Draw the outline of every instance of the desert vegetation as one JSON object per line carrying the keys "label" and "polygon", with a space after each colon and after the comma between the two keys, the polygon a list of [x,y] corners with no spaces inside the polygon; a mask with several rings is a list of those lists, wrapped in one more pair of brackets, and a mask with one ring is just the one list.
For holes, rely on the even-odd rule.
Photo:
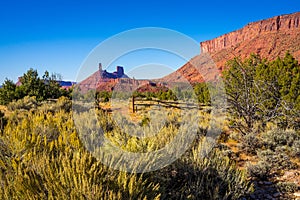
{"label": "desert vegetation", "polygon": [[[299,189],[299,127],[300,117],[299,113],[300,99],[299,93],[300,79],[300,67],[297,60],[295,60],[291,54],[287,52],[285,57],[270,61],[261,58],[257,55],[252,55],[247,59],[243,60],[236,58],[228,62],[228,69],[224,71],[224,77],[228,102],[228,106],[229,116],[228,120],[229,134],[229,140],[237,142],[238,151],[239,156],[238,160],[244,160],[240,157],[247,157],[243,166],[247,169],[250,179],[260,181],[267,180],[280,185],[279,192],[287,191],[294,192]],[[295,177],[291,182],[283,183],[279,181],[281,176],[289,171],[295,171]],[[282,189],[283,186],[294,189]],[[268,197],[260,195],[259,199]]]}
{"label": "desert vegetation", "polygon": [[[299,117],[300,101],[300,65],[288,52],[285,57],[270,61],[253,54],[245,60],[238,58],[229,61],[223,75],[227,97],[227,116],[213,116],[211,109],[210,88],[214,88],[214,83],[201,83],[194,85],[194,93],[200,109],[183,110],[187,115],[182,114],[181,109],[164,107],[162,112],[151,110],[151,106],[130,114],[139,116],[134,123],[120,114],[115,115],[100,106],[108,105],[113,95],[119,95],[120,99],[133,98],[125,93],[114,94],[110,92],[101,91],[78,94],[71,90],[64,90],[59,87],[55,77],[50,77],[48,72],[41,79],[35,70],[31,69],[21,77],[21,85],[17,86],[12,81],[6,80],[0,90],[0,101],[1,105],[0,121],[0,198],[5,199],[257,199],[278,198],[293,198],[292,193],[299,191],[300,148]],[[144,153],[157,151],[170,144],[182,130],[187,134],[195,132],[195,137],[185,152],[168,165],[154,171],[134,171],[136,162],[120,162],[118,155],[107,158],[109,162],[103,163],[97,157],[106,141],[127,152]],[[192,94],[187,91],[182,91],[179,86],[174,92],[168,91],[133,93],[135,97],[150,101],[174,102],[190,98]],[[225,120],[225,125],[220,127],[221,135],[216,138],[214,145],[210,146],[208,134],[213,128],[214,120]],[[187,126],[184,121],[195,121],[196,126]],[[142,159],[151,164],[150,156]],[[138,137],[141,132],[150,137]],[[94,101],[91,106],[88,101],[91,97]],[[289,178],[287,172],[295,174]],[[71,100],[72,94],[78,101]],[[163,126],[156,125],[164,120]],[[102,131],[94,131],[100,127]],[[118,165],[118,170],[112,166]],[[128,172],[128,167],[133,170]]]}

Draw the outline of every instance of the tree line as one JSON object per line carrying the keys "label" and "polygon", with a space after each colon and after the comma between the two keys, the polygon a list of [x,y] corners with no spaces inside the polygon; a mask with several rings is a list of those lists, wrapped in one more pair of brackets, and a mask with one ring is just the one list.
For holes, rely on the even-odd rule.
{"label": "tree line", "polygon": [[57,99],[62,96],[71,97],[71,90],[66,90],[61,88],[58,82],[61,76],[58,74],[51,74],[51,76],[47,70],[41,78],[39,76],[37,70],[30,69],[20,77],[19,80],[21,84],[17,86],[12,80],[6,79],[0,89],[0,104],[6,105],[15,100],[15,101],[24,98],[26,95],[31,97],[35,96],[38,101],[41,101],[49,99]]}

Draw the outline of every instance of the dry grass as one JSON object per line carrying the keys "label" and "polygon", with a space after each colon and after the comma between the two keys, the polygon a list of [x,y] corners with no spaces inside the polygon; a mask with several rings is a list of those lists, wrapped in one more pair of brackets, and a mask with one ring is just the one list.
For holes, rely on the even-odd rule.
{"label": "dry grass", "polygon": [[7,108],[6,106],[2,105],[0,105],[0,111],[4,113],[7,118],[10,114],[10,113]]}
{"label": "dry grass", "polygon": [[6,111],[7,110],[6,106],[0,105],[0,110],[2,111]]}
{"label": "dry grass", "polygon": [[238,142],[232,139],[228,139],[228,140],[225,144],[235,153],[237,153],[239,150],[238,146]]}
{"label": "dry grass", "polygon": [[235,140],[230,138],[224,144],[230,148],[232,152],[236,153],[238,156],[237,165],[239,169],[245,169],[246,163],[249,162],[252,164],[256,164],[257,163],[257,159],[256,156],[249,155],[245,153],[240,151],[239,144],[240,144],[239,142]]}

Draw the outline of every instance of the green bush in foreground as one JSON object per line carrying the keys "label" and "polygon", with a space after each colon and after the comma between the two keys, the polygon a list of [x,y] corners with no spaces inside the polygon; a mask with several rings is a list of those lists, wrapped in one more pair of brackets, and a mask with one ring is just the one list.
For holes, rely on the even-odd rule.
{"label": "green bush in foreground", "polygon": [[265,180],[280,174],[285,170],[293,169],[297,168],[297,164],[292,162],[291,159],[299,154],[299,149],[298,144],[299,146],[300,137],[299,133],[294,130],[274,129],[260,135],[261,143],[261,147],[256,149],[256,152],[258,156],[258,163],[255,165],[249,164],[248,169],[250,176]]}

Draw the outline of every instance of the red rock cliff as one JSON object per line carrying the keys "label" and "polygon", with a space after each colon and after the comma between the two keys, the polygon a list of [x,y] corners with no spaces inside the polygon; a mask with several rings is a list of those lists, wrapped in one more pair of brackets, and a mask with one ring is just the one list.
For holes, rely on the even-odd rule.
{"label": "red rock cliff", "polygon": [[[202,52],[207,53],[212,59],[216,67],[209,67],[203,68],[201,55],[199,55],[194,58],[175,72],[163,78],[163,80],[170,81],[177,81],[179,82],[184,78],[191,82],[202,82],[204,76],[206,80],[214,80],[219,77],[221,72],[226,66],[226,62],[236,57],[240,57],[243,59],[247,57],[252,53],[258,54],[263,58],[270,60],[276,59],[278,57],[283,57],[288,50],[299,62],[300,60],[300,12],[291,14],[279,16],[255,22],[250,23],[243,28],[226,34],[211,40],[200,43]],[[213,70],[213,68],[217,68],[217,70]]]}
{"label": "red rock cliff", "polygon": [[249,40],[251,40],[261,35],[268,34],[274,32],[282,32],[294,30],[298,29],[300,32],[300,12],[288,15],[283,15],[251,23],[250,23],[241,29],[234,31],[211,40],[202,42],[200,43],[202,52],[214,53],[223,49],[234,47],[240,43]]}

